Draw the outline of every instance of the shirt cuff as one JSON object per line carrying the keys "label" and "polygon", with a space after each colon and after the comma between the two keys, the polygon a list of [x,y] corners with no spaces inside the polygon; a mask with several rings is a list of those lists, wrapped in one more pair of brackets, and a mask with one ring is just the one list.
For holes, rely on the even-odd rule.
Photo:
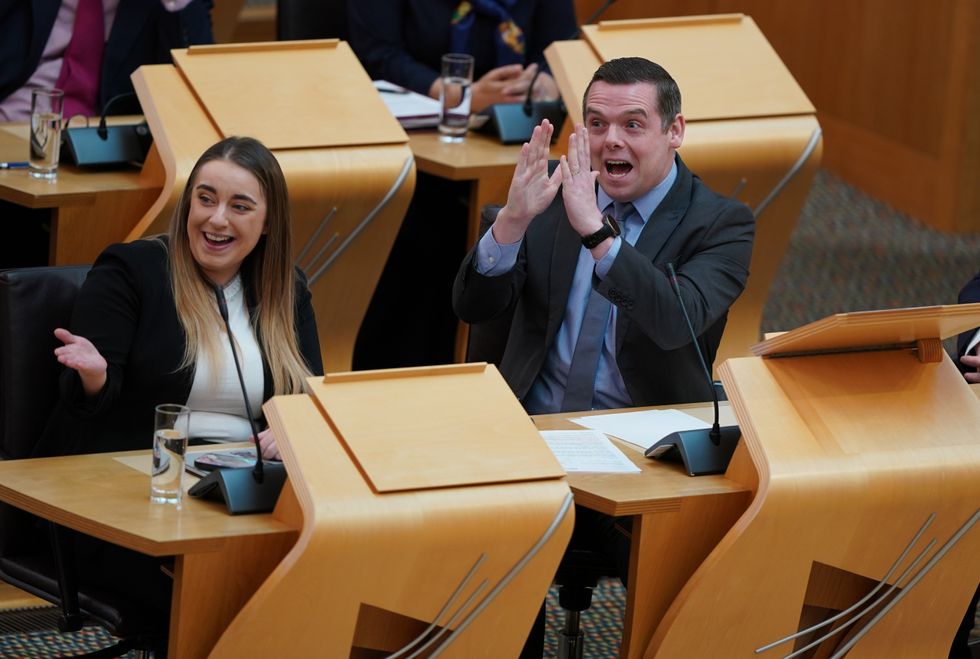
{"label": "shirt cuff", "polygon": [[980,345],[980,329],[976,332],[968,343],[964,352],[964,354],[971,354],[975,353],[980,354],[980,350],[976,350],[977,346]]}
{"label": "shirt cuff", "polygon": [[613,239],[613,244],[602,258],[595,262],[595,266],[594,273],[600,280],[605,278],[611,268],[614,261],[622,245],[622,238],[618,236]]}
{"label": "shirt cuff", "polygon": [[500,244],[494,239],[491,229],[486,231],[477,246],[474,264],[476,271],[480,274],[486,276],[498,276],[509,272],[515,265],[522,240],[509,244]]}

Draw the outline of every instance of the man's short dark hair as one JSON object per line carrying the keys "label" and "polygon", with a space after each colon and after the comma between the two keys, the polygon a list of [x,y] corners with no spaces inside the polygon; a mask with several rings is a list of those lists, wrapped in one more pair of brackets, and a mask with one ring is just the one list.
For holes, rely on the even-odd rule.
{"label": "man's short dark hair", "polygon": [[666,131],[681,110],[681,94],[676,82],[663,67],[649,60],[639,57],[628,57],[609,60],[604,63],[596,70],[585,91],[583,98],[583,119],[586,113],[586,102],[592,85],[599,80],[612,85],[626,85],[638,83],[652,83],[656,91],[657,110],[661,116],[662,130]]}

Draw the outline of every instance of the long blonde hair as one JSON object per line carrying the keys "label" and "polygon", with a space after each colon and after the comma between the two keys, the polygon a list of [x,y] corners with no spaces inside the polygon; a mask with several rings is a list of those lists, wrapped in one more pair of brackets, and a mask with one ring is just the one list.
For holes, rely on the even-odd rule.
{"label": "long blonde hair", "polygon": [[192,255],[187,228],[187,222],[194,188],[201,166],[213,160],[226,160],[250,172],[258,180],[266,200],[266,230],[255,247],[242,263],[241,271],[247,302],[255,305],[251,315],[251,324],[272,376],[274,395],[303,392],[304,378],[311,375],[299,349],[295,324],[294,300],[295,296],[288,195],[284,176],[274,155],[259,141],[246,137],[228,137],[206,150],[195,164],[172,217],[168,233],[171,280],[178,317],[185,332],[186,344],[181,369],[194,366],[199,351],[203,351],[216,360],[221,356],[220,331],[224,324],[217,311],[212,287]]}

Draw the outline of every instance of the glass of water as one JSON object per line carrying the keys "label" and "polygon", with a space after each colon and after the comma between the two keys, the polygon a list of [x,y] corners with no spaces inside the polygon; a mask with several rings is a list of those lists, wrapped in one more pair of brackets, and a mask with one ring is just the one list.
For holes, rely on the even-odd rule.
{"label": "glass of water", "polygon": [[153,445],[150,500],[155,503],[167,503],[179,505],[183,494],[183,478],[188,441],[188,433],[190,409],[184,405],[174,404],[162,404],[155,407],[155,425]]}
{"label": "glass of water", "polygon": [[441,110],[439,130],[443,142],[462,142],[468,130],[471,100],[474,61],[473,56],[466,54],[450,53],[442,56],[441,65],[441,90],[440,94]]}
{"label": "glass of water", "polygon": [[30,135],[30,155],[29,159],[30,173],[34,177],[51,179],[56,177],[60,150],[63,104],[64,95],[62,90],[51,88],[38,88],[32,90],[32,105]]}

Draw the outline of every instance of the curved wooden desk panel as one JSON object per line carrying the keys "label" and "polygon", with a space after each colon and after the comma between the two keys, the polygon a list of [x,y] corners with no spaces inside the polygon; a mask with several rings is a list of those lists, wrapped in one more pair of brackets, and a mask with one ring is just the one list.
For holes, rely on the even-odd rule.
{"label": "curved wooden desk panel", "polygon": [[910,351],[878,351],[774,359],[746,358],[728,360],[720,371],[739,419],[744,441],[760,480],[753,504],[700,567],[672,605],[647,650],[646,657],[745,656],[842,612],[836,623],[762,651],[759,657],[782,657],[840,626],[840,631],[819,648],[818,657],[846,651],[849,640],[855,642],[847,657],[945,657],[952,637],[980,577],[980,523],[980,448],[975,435],[980,423],[980,403],[947,357],[937,363],[923,363]]}
{"label": "curved wooden desk panel", "polygon": [[430,623],[447,630],[432,647],[447,641],[445,657],[517,656],[570,536],[573,518],[567,482],[559,479],[378,494],[370,488],[311,396],[274,397],[264,408],[277,436],[290,438],[283,446],[283,455],[303,518],[299,541],[228,628],[210,655],[214,658],[252,656],[345,657],[373,649],[391,653],[411,643]]}
{"label": "curved wooden desk panel", "polygon": [[[289,187],[293,230],[294,258],[309,278],[325,371],[349,371],[356,335],[414,190],[415,169],[411,151],[405,144],[384,144],[359,147],[336,147],[275,150]],[[208,115],[179,69],[171,65],[143,66],[132,76],[154,138],[155,149],[148,165],[162,177],[162,191],[154,204],[128,235],[128,241],[165,231],[195,162],[205,149],[224,137]]]}

